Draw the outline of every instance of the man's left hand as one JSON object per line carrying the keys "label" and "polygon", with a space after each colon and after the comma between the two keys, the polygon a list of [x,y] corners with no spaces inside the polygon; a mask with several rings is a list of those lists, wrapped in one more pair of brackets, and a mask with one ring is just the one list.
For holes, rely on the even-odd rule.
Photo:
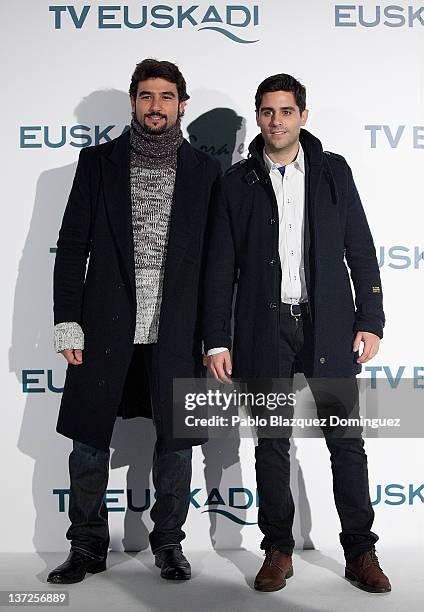
{"label": "man's left hand", "polygon": [[353,346],[353,351],[355,352],[359,350],[360,344],[362,341],[364,345],[361,355],[357,358],[357,363],[365,363],[372,359],[377,353],[379,349],[380,339],[377,335],[370,332],[362,332],[360,331],[356,334]]}

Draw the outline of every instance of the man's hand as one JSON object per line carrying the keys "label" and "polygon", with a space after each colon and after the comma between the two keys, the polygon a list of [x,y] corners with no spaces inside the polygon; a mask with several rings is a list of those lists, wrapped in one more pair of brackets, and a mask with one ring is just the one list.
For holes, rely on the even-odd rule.
{"label": "man's hand", "polygon": [[372,359],[377,353],[379,349],[380,339],[378,336],[370,332],[357,332],[354,342],[353,347],[353,351],[355,352],[359,350],[360,344],[362,341],[364,344],[363,350],[356,363],[365,363]]}
{"label": "man's hand", "polygon": [[82,364],[82,350],[76,349],[66,349],[62,351],[61,352],[61,353],[65,358],[69,364],[74,365],[78,365]]}
{"label": "man's hand", "polygon": [[213,376],[217,380],[221,382],[229,384],[233,384],[231,379],[227,376],[230,376],[232,372],[232,365],[230,353],[228,350],[209,356],[206,356],[206,365]]}

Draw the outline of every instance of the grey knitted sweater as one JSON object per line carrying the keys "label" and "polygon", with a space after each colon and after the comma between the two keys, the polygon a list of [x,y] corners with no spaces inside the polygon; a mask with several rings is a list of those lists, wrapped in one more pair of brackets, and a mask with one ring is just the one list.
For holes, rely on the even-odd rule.
{"label": "grey knitted sweater", "polygon": [[[146,132],[133,114],[130,131],[130,180],[137,308],[134,344],[157,342],[161,306],[165,263],[169,233],[169,226],[177,163],[177,151],[183,140],[179,121],[166,131],[156,134]],[[84,349],[84,332],[77,322],[64,322],[56,325],[54,332],[54,345],[57,352],[67,349]]]}

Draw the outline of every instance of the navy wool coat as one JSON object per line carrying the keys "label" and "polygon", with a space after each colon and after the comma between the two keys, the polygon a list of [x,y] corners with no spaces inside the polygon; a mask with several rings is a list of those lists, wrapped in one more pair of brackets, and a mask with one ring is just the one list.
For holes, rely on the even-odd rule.
{"label": "navy wool coat", "polygon": [[[233,376],[245,379],[260,377],[279,377],[279,303],[281,299],[281,268],[278,250],[279,238],[278,207],[270,178],[263,161],[263,140],[260,134],[249,146],[249,157],[230,168],[222,178],[210,211],[211,221],[204,292],[203,333],[205,349],[224,346],[231,349],[231,314],[234,283],[238,282],[234,316]],[[362,367],[356,363],[358,352],[353,353],[353,342],[356,331],[372,332],[382,338],[385,319],[383,309],[380,275],[372,237],[350,168],[343,156],[323,151],[321,142],[305,129],[301,129],[300,140],[304,150],[306,167],[305,182],[304,262],[308,296],[314,333],[314,356],[307,377],[348,377],[359,373]],[[354,286],[355,300],[352,294],[350,276]]]}
{"label": "navy wool coat", "polygon": [[173,438],[173,379],[203,376],[200,318],[199,286],[202,272],[202,254],[207,214],[212,191],[220,174],[219,163],[204,153],[195,150],[185,139],[178,150],[176,179],[171,212],[168,247],[166,258],[158,342],[154,345],[152,359],[152,391],[150,395],[145,373],[136,359],[134,340],[136,312],[136,298],[130,182],[130,160],[129,131],[111,142],[82,149],[59,235],[54,271],[54,323],[76,321],[82,326],[85,337],[82,365],[68,365],[56,431],[68,437],[104,450],[108,450],[116,417],[151,416],[151,405],[159,441],[172,451],[205,441]]}

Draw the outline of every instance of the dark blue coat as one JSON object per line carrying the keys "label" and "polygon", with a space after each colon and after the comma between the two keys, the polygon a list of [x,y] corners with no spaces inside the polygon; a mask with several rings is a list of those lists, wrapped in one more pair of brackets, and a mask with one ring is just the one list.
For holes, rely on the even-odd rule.
{"label": "dark blue coat", "polygon": [[[279,237],[278,208],[270,178],[263,161],[263,138],[259,135],[249,146],[249,158],[230,168],[221,180],[211,211],[210,231],[204,293],[203,332],[205,350],[222,346],[231,347],[231,315],[234,284],[238,277],[237,293],[234,314],[233,377],[248,378],[278,376],[279,303],[281,291],[281,269],[278,250]],[[355,362],[359,354],[351,349],[356,331],[367,331],[382,337],[384,321],[380,275],[372,237],[350,168],[343,156],[323,151],[321,141],[302,128],[300,138],[305,155],[305,221],[304,248],[305,274],[314,332],[314,353],[312,370],[304,373],[308,376],[323,377],[344,377],[359,373],[362,367]],[[354,302],[347,265],[356,291]]]}
{"label": "dark blue coat", "polygon": [[189,378],[203,375],[200,318],[199,287],[202,274],[203,241],[211,193],[220,172],[219,163],[184,140],[178,151],[176,179],[171,212],[168,247],[166,258],[158,341],[153,347],[152,392],[150,397],[148,382],[133,350],[136,313],[136,296],[130,184],[130,157],[129,132],[110,142],[81,150],[77,170],[60,231],[54,271],[54,322],[76,321],[81,325],[86,338],[82,365],[68,365],[56,431],[66,436],[101,449],[108,449],[116,417],[151,416],[151,398],[158,437],[164,445],[172,449],[184,448],[205,441],[173,439],[173,378]]}

